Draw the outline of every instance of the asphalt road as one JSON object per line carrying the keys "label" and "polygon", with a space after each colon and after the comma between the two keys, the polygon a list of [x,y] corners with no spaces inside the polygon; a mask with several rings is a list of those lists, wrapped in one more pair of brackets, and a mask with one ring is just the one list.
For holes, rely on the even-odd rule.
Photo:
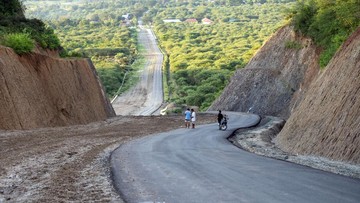
{"label": "asphalt road", "polygon": [[268,203],[277,202],[360,202],[360,180],[342,176],[283,161],[268,158],[249,153],[234,146],[226,140],[229,135],[235,128],[248,126],[257,122],[258,116],[249,114],[230,114],[229,127],[227,131],[217,131],[217,124],[199,126],[195,129],[180,129],[135,140],[119,147],[111,156],[112,173],[115,185],[118,191],[127,202],[166,202],[171,203],[182,202],[208,202],[264,202]]}

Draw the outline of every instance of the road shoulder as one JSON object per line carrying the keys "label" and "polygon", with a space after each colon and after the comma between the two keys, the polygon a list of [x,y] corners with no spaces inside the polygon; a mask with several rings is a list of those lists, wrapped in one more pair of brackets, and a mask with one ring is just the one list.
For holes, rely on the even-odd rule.
{"label": "road shoulder", "polygon": [[259,155],[277,159],[311,167],[317,169],[334,173],[355,178],[360,178],[360,165],[349,164],[344,162],[330,160],[326,158],[322,157],[314,156],[308,156],[292,154],[283,151],[277,147],[276,142],[276,136],[281,130],[285,123],[283,119],[275,117],[266,116],[262,120],[258,126],[256,127],[245,129],[240,129],[234,132],[233,135],[228,138],[228,140],[238,147],[245,150]]}

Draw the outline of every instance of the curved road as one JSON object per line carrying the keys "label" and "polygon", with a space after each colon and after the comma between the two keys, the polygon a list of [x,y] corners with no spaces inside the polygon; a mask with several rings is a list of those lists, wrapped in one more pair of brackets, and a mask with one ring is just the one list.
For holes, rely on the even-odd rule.
{"label": "curved road", "polygon": [[214,202],[293,202],[360,202],[360,180],[333,174],[286,162],[263,157],[241,150],[229,143],[226,139],[235,128],[249,126],[257,122],[258,116],[250,114],[230,113],[229,127],[229,131],[219,131],[216,124],[203,125],[195,129],[181,129],[143,138],[121,146],[112,154],[111,159],[112,170],[115,186],[127,202],[158,202],[177,203],[204,202],[209,203]]}
{"label": "curved road", "polygon": [[117,97],[112,103],[112,105],[117,115],[150,115],[160,108],[163,101],[162,71],[163,56],[157,45],[155,37],[151,30],[146,28],[142,27],[140,22],[140,30],[138,36],[139,44],[143,46],[145,50],[143,55],[144,55],[146,62],[144,69],[141,73],[139,83],[135,86],[125,93]]}

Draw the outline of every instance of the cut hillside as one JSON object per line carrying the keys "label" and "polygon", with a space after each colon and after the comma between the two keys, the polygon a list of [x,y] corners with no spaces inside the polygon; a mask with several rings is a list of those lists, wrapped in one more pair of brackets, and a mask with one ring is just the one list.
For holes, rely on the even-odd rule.
{"label": "cut hillside", "polygon": [[319,70],[318,60],[319,56],[317,48],[310,39],[299,36],[293,31],[291,27],[287,26],[278,30],[263,46],[255,55],[244,69],[238,69],[235,73],[230,82],[218,99],[212,104],[209,110],[219,110],[217,109],[232,111],[249,112],[261,115],[270,115],[285,118],[289,117],[292,109],[298,104],[306,90],[306,88],[318,74]]}
{"label": "cut hillside", "polygon": [[277,144],[283,150],[292,153],[323,156],[336,160],[347,161],[358,164],[360,163],[360,83],[360,28],[348,38],[330,62],[324,72],[309,88],[302,102],[294,111],[288,120],[283,129],[277,137]]}
{"label": "cut hillside", "polygon": [[45,54],[41,54],[39,50],[28,54],[20,55],[16,54],[12,49],[6,47],[0,46],[0,98],[0,129],[26,129],[82,124],[103,120],[115,115],[114,111],[105,94],[94,67],[89,59],[71,59],[67,60],[53,57]]}

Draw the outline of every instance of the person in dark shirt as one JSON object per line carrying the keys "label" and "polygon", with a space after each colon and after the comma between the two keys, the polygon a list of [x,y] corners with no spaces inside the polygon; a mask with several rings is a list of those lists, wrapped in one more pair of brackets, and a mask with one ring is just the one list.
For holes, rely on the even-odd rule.
{"label": "person in dark shirt", "polygon": [[222,115],[221,111],[220,109],[217,117],[218,121],[218,124],[220,127],[221,123],[221,122],[223,118],[223,113]]}

